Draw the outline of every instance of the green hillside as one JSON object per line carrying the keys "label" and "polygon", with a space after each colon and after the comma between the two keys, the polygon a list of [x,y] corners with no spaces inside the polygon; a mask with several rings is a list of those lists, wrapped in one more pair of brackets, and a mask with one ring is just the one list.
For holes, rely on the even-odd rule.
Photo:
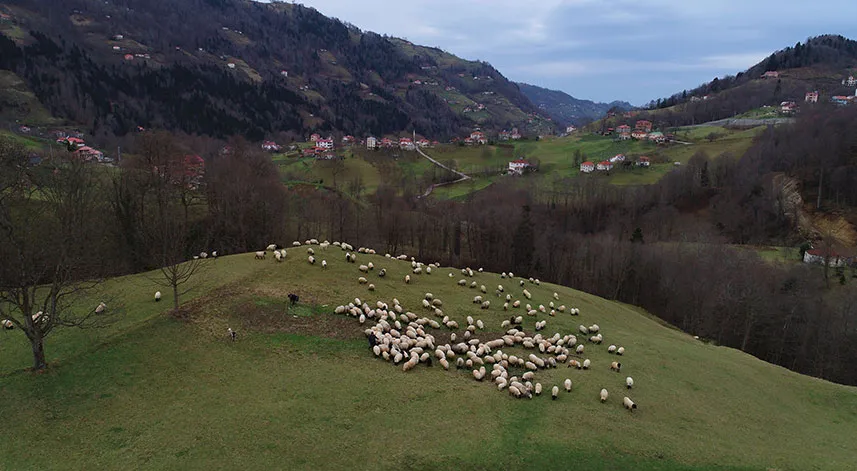
{"label": "green hillside", "polygon": [[[47,350],[52,366],[45,374],[33,375],[24,370],[30,359],[20,330],[0,332],[0,435],[4,436],[1,469],[522,469],[555,468],[661,470],[686,469],[798,470],[849,469],[854,459],[853,435],[857,430],[857,390],[789,372],[732,349],[707,344],[663,324],[642,311],[557,285],[525,283],[535,305],[548,303],[557,291],[561,305],[580,308],[581,315],[525,316],[523,328],[530,335],[535,321],[548,320],[544,335],[577,333],[577,325],[598,323],[605,338],[602,346],[586,343],[585,357],[593,360],[590,371],[561,368],[537,371],[535,380],[549,388],[572,378],[574,389],[551,402],[549,394],[529,400],[514,399],[488,382],[476,382],[469,371],[419,365],[409,372],[372,356],[357,319],[332,314],[334,307],[357,297],[368,302],[400,300],[407,310],[427,316],[420,303],[426,291],[443,300],[443,312],[463,325],[468,314],[484,321],[487,327],[474,335],[484,341],[501,335],[500,322],[508,316],[492,293],[498,283],[519,300],[523,292],[517,281],[479,272],[471,279],[489,288],[490,309],[486,311],[471,302],[477,290],[457,286],[461,270],[444,268],[403,281],[411,263],[360,254],[357,263],[373,262],[376,270],[365,276],[378,287],[374,293],[357,283],[358,265],[346,263],[339,248],[316,249],[316,258],[328,260],[329,268],[307,265],[305,248],[290,248],[286,262],[256,261],[251,253],[211,260],[190,300],[176,316],[165,313],[173,301],[153,302],[153,273],[112,279],[90,302],[109,296],[122,306],[118,321],[107,329],[62,331],[48,339]],[[609,370],[608,344],[625,346],[621,374]],[[621,406],[626,394],[640,406],[632,413]],[[288,309],[288,292],[300,294],[300,304]],[[240,332],[237,343],[226,340],[227,326]],[[635,378],[634,390],[626,391],[622,385],[627,374]],[[448,330],[431,330],[441,344],[446,342]],[[604,405],[597,398],[602,386],[611,392]],[[519,355],[528,351],[512,347],[503,351]],[[376,274],[383,266],[388,272],[384,279]]]}

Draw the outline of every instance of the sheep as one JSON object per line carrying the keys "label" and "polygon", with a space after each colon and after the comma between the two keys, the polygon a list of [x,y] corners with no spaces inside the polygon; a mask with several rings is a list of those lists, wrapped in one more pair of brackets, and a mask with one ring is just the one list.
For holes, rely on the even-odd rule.
{"label": "sheep", "polygon": [[425,273],[430,275],[432,272],[432,268],[431,266],[427,266],[425,271],[427,272]]}
{"label": "sheep", "polygon": [[515,308],[519,308],[521,306],[521,302],[518,300],[517,300],[513,302],[512,307]]}
{"label": "sheep", "polygon": [[307,248],[307,254],[310,255],[314,255],[315,253],[314,249],[312,248]]}
{"label": "sheep", "polygon": [[482,296],[478,296],[478,295],[473,298],[473,303],[476,304],[481,304],[481,303],[483,300]]}
{"label": "sheep", "polygon": [[607,350],[609,354],[612,354],[616,352],[617,347],[614,345],[610,345]]}
{"label": "sheep", "polygon": [[216,251],[212,251],[211,255],[215,260],[218,256],[218,252]]}
{"label": "sheep", "polygon": [[582,367],[584,369],[589,369],[591,364],[590,360],[589,359],[585,359],[583,362]]}
{"label": "sheep", "polygon": [[575,359],[571,359],[568,363],[568,367],[576,367],[577,369],[581,369],[582,367],[581,363]]}
{"label": "sheep", "polygon": [[422,267],[419,267],[419,266],[415,268],[411,271],[415,274],[421,274],[422,272]]}
{"label": "sheep", "polygon": [[162,296],[160,291],[156,291],[155,295],[154,293],[154,298],[155,302],[160,302]]}
{"label": "sheep", "polygon": [[579,328],[580,333],[584,334],[585,335],[589,333],[589,329],[585,326],[584,325],[580,325]]}
{"label": "sheep", "polygon": [[371,262],[370,261],[367,265],[367,266],[370,271],[374,270],[374,264]]}
{"label": "sheep", "polygon": [[458,281],[458,285],[461,286],[466,286],[466,280],[464,279],[462,279]]}
{"label": "sheep", "polygon": [[105,311],[107,307],[105,303],[104,302],[100,302],[98,306],[95,308],[95,312],[96,314],[100,314],[104,312]]}
{"label": "sheep", "polygon": [[486,375],[486,370],[484,366],[483,366],[478,370],[473,370],[473,374],[474,378],[478,381],[482,381]]}
{"label": "sheep", "polygon": [[5,319],[1,321],[0,320],[0,325],[6,330],[11,330],[15,328],[14,324],[11,320]]}
{"label": "sheep", "polygon": [[236,341],[237,336],[237,332],[232,329],[230,326],[227,330],[228,335],[233,342]]}
{"label": "sheep", "polygon": [[482,308],[480,309],[486,310],[490,308],[490,301],[485,300],[487,301],[482,302],[480,307]]}
{"label": "sheep", "polygon": [[199,258],[204,259],[206,259],[208,257],[208,253],[204,252],[202,252],[199,254]]}
{"label": "sheep", "polygon": [[292,244],[293,247],[298,247],[302,245],[299,241],[294,241]]}
{"label": "sheep", "polygon": [[576,346],[576,352],[577,354],[581,354],[584,352],[584,348],[585,349],[583,344]]}
{"label": "sheep", "polygon": [[528,290],[524,289],[523,292],[523,293],[527,299],[531,299],[532,298],[531,294]]}
{"label": "sheep", "polygon": [[277,249],[277,245],[275,244],[271,244],[266,247],[267,252],[268,251],[270,251],[272,252]]}
{"label": "sheep", "polygon": [[273,253],[275,258],[277,262],[282,262],[283,257],[282,256],[281,252],[279,250],[275,250]]}
{"label": "sheep", "polygon": [[542,392],[542,387],[541,383],[536,383],[534,387],[534,389],[535,395],[540,396]]}
{"label": "sheep", "polygon": [[551,389],[552,400],[556,400],[558,396],[559,392],[559,388],[557,386],[553,386],[552,391]]}
{"label": "sheep", "polygon": [[368,273],[369,269],[367,265],[360,265],[358,268],[359,271],[363,273]]}
{"label": "sheep", "polygon": [[258,260],[264,260],[266,255],[267,254],[263,251],[259,251],[255,252],[255,259]]}
{"label": "sheep", "polygon": [[375,285],[373,284],[369,284],[368,286],[368,290],[371,291],[375,291]]}
{"label": "sheep", "polygon": [[368,281],[364,276],[363,278],[362,276],[357,279],[359,284],[364,284],[368,283]]}
{"label": "sheep", "polygon": [[488,293],[487,292],[487,287],[486,289],[485,285],[480,285],[480,291],[484,294]]}
{"label": "sheep", "polygon": [[637,405],[628,397],[624,397],[623,400],[624,407],[628,409],[628,410],[632,410],[637,409]]}
{"label": "sheep", "polygon": [[315,258],[313,256],[309,256],[307,260],[309,264],[314,265],[315,261]]}
{"label": "sheep", "polygon": [[623,355],[625,351],[624,347],[618,347],[617,351],[616,349],[616,354],[621,356],[622,355]]}
{"label": "sheep", "polygon": [[632,388],[634,384],[633,378],[629,376],[628,378],[627,376],[625,381],[627,389],[632,389]]}
{"label": "sheep", "polygon": [[571,392],[572,388],[572,382],[571,380],[567,378],[564,382],[564,388],[565,388],[567,392]]}
{"label": "sheep", "polygon": [[322,260],[321,265],[322,268],[325,269],[327,268],[327,264],[326,260]]}
{"label": "sheep", "polygon": [[611,362],[610,369],[614,371],[619,372],[621,368],[621,363],[614,361],[615,362]]}
{"label": "sheep", "polygon": [[405,275],[404,280],[405,283],[408,284],[409,284],[411,280],[410,275]]}
{"label": "sheep", "polygon": [[558,293],[554,292],[553,294],[553,298],[556,300],[559,300],[559,296]]}
{"label": "sheep", "polygon": [[593,324],[593,325],[589,327],[590,334],[591,333],[596,334],[599,332],[600,328],[597,324]]}
{"label": "sheep", "polygon": [[606,402],[608,398],[608,391],[605,389],[607,388],[602,388],[600,392],[600,399],[602,403]]}

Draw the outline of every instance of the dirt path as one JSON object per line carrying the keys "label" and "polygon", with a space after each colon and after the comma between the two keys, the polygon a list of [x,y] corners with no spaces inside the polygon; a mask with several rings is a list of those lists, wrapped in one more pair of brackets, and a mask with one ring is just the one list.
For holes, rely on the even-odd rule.
{"label": "dirt path", "polygon": [[423,152],[421,148],[417,147],[416,149],[418,153],[436,165],[459,176],[460,178],[453,181],[435,184],[430,185],[424,193],[424,194],[417,198],[424,198],[430,195],[435,187],[449,185],[465,181],[471,179],[471,177],[463,173],[448,167]]}

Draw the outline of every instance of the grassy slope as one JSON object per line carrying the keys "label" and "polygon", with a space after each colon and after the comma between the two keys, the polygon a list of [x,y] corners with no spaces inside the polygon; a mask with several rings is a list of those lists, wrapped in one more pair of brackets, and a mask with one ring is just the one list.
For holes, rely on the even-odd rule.
{"label": "grassy slope", "polygon": [[[457,287],[446,269],[418,277],[410,286],[400,281],[410,266],[378,256],[360,258],[388,268],[388,278],[370,275],[379,289],[372,295],[356,283],[357,267],[345,263],[339,249],[319,255],[331,264],[328,270],[307,266],[302,249],[292,249],[286,262],[254,261],[251,253],[222,258],[213,263],[195,294],[210,294],[191,303],[189,322],[159,314],[172,300],[157,305],[149,299],[155,288],[144,275],[118,278],[103,288],[122,297],[126,311],[120,323],[104,330],[59,332],[47,346],[55,367],[37,377],[17,370],[27,365],[27,351],[19,331],[3,332],[0,347],[0,433],[5,439],[0,469],[214,469],[255,468],[327,469],[530,469],[568,463],[587,469],[845,469],[853,464],[853,435],[857,428],[857,390],[792,373],[731,349],[707,345],[662,325],[639,310],[562,287],[528,285],[535,302],[547,303],[551,292],[558,291],[564,304],[581,308],[581,317],[549,317],[547,332],[573,333],[579,323],[600,323],[606,342],[600,347],[586,346],[594,368],[588,372],[563,368],[539,372],[536,379],[549,387],[571,377],[575,390],[552,403],[546,396],[529,401],[514,400],[487,384],[473,381],[468,372],[419,367],[408,374],[370,356],[356,321],[327,314],[333,306],[358,296],[368,300],[396,298],[416,312],[423,293],[429,290],[444,301],[444,312],[461,322],[467,314],[483,319],[494,333],[505,313],[497,307],[482,312],[469,302],[475,290]],[[621,376],[608,370],[607,342],[627,347]],[[630,395],[641,407],[632,414],[620,407],[624,374],[633,375],[637,383]],[[518,296],[520,288],[487,272],[475,278],[489,287],[501,283]],[[283,315],[287,292],[299,292],[305,305]],[[235,345],[223,339],[226,326],[237,326],[242,336]],[[612,391],[608,404],[600,404],[597,398],[601,386]],[[536,319],[526,318],[528,332]]]}
{"label": "grassy slope", "polygon": [[35,95],[17,75],[9,71],[0,71],[0,120],[11,121],[16,120],[22,124],[37,125],[53,125],[59,123],[38,100]]}

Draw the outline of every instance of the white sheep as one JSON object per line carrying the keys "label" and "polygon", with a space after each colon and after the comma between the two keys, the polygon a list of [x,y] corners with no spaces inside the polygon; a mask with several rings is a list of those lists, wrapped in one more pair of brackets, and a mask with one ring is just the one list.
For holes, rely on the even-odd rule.
{"label": "white sheep", "polygon": [[386,274],[386,269],[382,268],[378,273],[379,277],[384,277]]}
{"label": "white sheep", "polygon": [[610,369],[614,371],[619,372],[621,368],[621,363],[614,361],[615,362],[611,362]]}
{"label": "white sheep", "polygon": [[627,389],[632,389],[632,388],[634,384],[633,378],[629,376],[628,378],[627,376],[625,381]]}
{"label": "white sheep", "polygon": [[606,402],[608,398],[608,391],[605,389],[607,388],[602,388],[600,392],[600,399],[602,403]]}
{"label": "white sheep", "polygon": [[615,345],[610,345],[608,348],[608,353],[612,354],[616,352],[617,348]]}
{"label": "white sheep", "polygon": [[553,297],[555,300],[559,300],[559,296],[557,292],[555,292],[553,293]]}
{"label": "white sheep", "polygon": [[540,396],[542,392],[542,387],[541,383],[536,383],[534,389],[535,395]]}
{"label": "white sheep", "polygon": [[565,388],[567,392],[571,392],[572,388],[572,383],[571,379],[566,378],[564,382],[564,388]]}
{"label": "white sheep", "polygon": [[373,270],[374,270],[374,264],[371,262],[370,261],[367,265],[367,266],[370,271]]}
{"label": "white sheep", "polygon": [[368,290],[371,291],[375,291],[375,285],[373,284],[369,284],[368,286]]}
{"label": "white sheep", "polygon": [[473,298],[473,303],[476,304],[480,304],[483,300],[482,296],[481,296],[478,295]]}
{"label": "white sheep", "polygon": [[410,275],[405,275],[404,280],[405,283],[408,284],[409,284],[411,280]]}
{"label": "white sheep", "polygon": [[358,278],[358,283],[360,284],[364,284],[368,283],[368,281],[364,276],[363,278],[362,276]]}
{"label": "white sheep", "polygon": [[581,344],[576,347],[576,352],[577,354],[581,354],[584,352],[585,348],[583,344]]}
{"label": "white sheep", "polygon": [[9,330],[15,329],[14,328],[14,324],[11,320],[5,319],[3,319],[0,323],[4,329]]}
{"label": "white sheep", "polygon": [[589,369],[591,364],[591,362],[589,359],[585,359],[583,362],[582,367],[584,369]]}
{"label": "white sheep", "polygon": [[367,265],[360,265],[358,268],[359,271],[363,273],[368,273],[369,269]]}
{"label": "white sheep", "polygon": [[154,293],[154,298],[155,302],[160,302],[162,296],[160,291],[156,291],[155,295]]}
{"label": "white sheep", "polygon": [[263,251],[259,251],[255,252],[255,259],[258,260],[264,260],[266,255],[267,254]]}
{"label": "white sheep", "polygon": [[322,260],[321,262],[321,266],[324,270],[325,269],[327,268],[327,264],[326,260]]}
{"label": "white sheep", "polygon": [[307,258],[309,264],[313,265],[315,262],[315,258],[313,256],[309,256],[308,259]]}
{"label": "white sheep", "polygon": [[486,301],[488,300],[481,302],[481,309],[485,310],[490,308],[490,301]]}
{"label": "white sheep", "polygon": [[104,312],[105,311],[107,307],[105,303],[104,302],[100,302],[98,306],[95,308],[95,312],[96,314],[100,314]]}
{"label": "white sheep", "polygon": [[552,395],[552,399],[555,400],[557,399],[559,393],[559,389],[558,386],[553,386],[551,393]]}
{"label": "white sheep", "polygon": [[314,249],[310,247],[311,248],[307,248],[307,254],[310,255],[314,255],[315,253]]}
{"label": "white sheep", "polygon": [[616,350],[616,354],[619,355],[623,355],[625,351],[625,349],[624,347],[620,347]]}
{"label": "white sheep", "polygon": [[637,409],[637,405],[628,397],[624,397],[623,400],[624,407],[628,409],[629,410]]}
{"label": "white sheep", "polygon": [[266,250],[272,252],[277,249],[277,248],[276,244],[271,244],[267,246]]}
{"label": "white sheep", "polygon": [[302,245],[301,242],[297,241],[295,241],[291,244],[295,247],[298,247]]}
{"label": "white sheep", "polygon": [[523,292],[523,293],[527,299],[531,299],[532,298],[531,294],[528,290],[524,289]]}

